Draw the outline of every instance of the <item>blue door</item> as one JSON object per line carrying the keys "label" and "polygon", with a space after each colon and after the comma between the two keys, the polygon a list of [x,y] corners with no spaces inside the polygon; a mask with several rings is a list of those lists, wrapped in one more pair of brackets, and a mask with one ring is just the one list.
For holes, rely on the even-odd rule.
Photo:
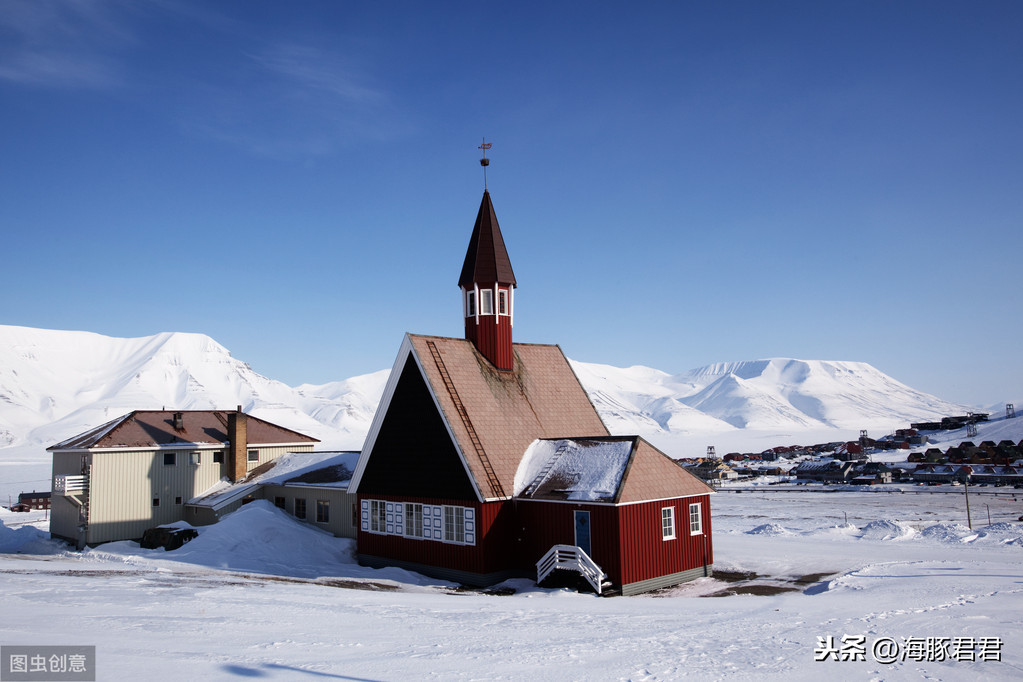
{"label": "blue door", "polygon": [[575,545],[581,548],[587,555],[592,556],[591,552],[590,515],[588,511],[577,511],[574,512],[575,518]]}

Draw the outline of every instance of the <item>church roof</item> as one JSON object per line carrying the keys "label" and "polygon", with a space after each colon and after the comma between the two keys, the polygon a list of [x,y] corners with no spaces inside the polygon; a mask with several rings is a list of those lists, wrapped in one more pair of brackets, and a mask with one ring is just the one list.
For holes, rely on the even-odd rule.
{"label": "church roof", "polygon": [[483,357],[469,340],[407,334],[364,449],[364,455],[352,481],[353,488],[357,488],[362,469],[373,455],[373,447],[402,366],[409,355],[413,356],[481,500],[512,497],[516,471],[526,450],[534,440],[574,434],[609,436],[607,430],[560,348],[556,345],[514,344],[515,368],[510,371],[498,371]]}
{"label": "church roof", "polygon": [[[514,343],[515,369],[501,372],[488,363],[471,342],[461,339],[407,334],[366,444],[350,490],[358,488],[361,471],[373,456],[374,445],[406,359],[412,355],[481,501],[519,496],[525,499],[572,499],[610,503],[627,503],[705,494],[712,490],[639,436],[611,436],[559,346]],[[555,475],[529,489],[563,442],[574,451],[572,456],[558,458],[551,468]]]}
{"label": "church roof", "polygon": [[499,283],[516,286],[515,277],[491,200],[489,192],[485,191],[471,237],[458,283],[460,287],[471,288],[474,283],[487,284]]}

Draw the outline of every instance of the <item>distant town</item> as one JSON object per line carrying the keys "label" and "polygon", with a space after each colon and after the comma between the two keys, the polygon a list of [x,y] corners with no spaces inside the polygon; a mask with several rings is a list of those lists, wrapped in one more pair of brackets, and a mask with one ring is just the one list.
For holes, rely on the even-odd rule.
{"label": "distant town", "polygon": [[[677,460],[694,474],[712,485],[774,477],[771,483],[877,485],[889,484],[1005,486],[1023,488],[1023,442],[985,440],[979,444],[967,439],[943,450],[934,446],[921,451],[935,433],[966,428],[967,436],[976,436],[976,423],[989,421],[990,414],[972,413],[963,415],[945,417],[939,421],[915,423],[888,436],[874,440],[864,431],[858,441],[832,442],[806,446],[796,445],[774,447],[759,453],[732,452],[719,457],[710,446],[706,457]],[[903,460],[893,457],[894,451],[916,449]],[[1006,418],[1015,418],[1014,406],[1010,404],[1006,406]]]}

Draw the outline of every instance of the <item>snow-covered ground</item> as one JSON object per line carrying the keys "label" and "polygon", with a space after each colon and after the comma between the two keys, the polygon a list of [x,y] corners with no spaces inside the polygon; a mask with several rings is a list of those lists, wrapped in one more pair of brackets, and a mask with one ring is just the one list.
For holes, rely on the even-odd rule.
{"label": "snow-covered ground", "polygon": [[[396,680],[419,679],[796,679],[1019,679],[1023,674],[1023,523],[1023,493],[1006,488],[970,492],[974,529],[967,528],[963,490],[946,486],[830,493],[809,486],[798,492],[720,492],[712,500],[717,575],[652,595],[617,599],[535,587],[530,581],[511,581],[512,596],[459,591],[453,586],[396,569],[374,570],[353,563],[353,541],[334,538],[296,521],[264,501],[249,504],[177,551],[142,550],[132,543],[112,543],[77,555],[46,537],[40,515],[3,513],[0,541],[1,642],[8,645],[61,644],[96,645],[99,679],[226,680],[243,678]],[[830,637],[837,656],[855,656],[857,636],[863,636],[864,660],[816,660]],[[903,660],[881,663],[888,639],[909,655]],[[939,637],[959,648],[933,647]]]}

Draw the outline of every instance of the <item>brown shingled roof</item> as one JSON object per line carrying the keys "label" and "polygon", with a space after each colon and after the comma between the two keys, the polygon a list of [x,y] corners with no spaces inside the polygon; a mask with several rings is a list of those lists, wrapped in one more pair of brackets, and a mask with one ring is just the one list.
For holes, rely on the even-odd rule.
{"label": "brown shingled roof", "polygon": [[611,436],[598,438],[569,438],[545,439],[537,443],[548,443],[547,447],[536,452],[542,454],[542,460],[528,463],[540,473],[531,481],[522,481],[523,489],[517,497],[536,500],[572,500],[590,502],[634,503],[700,495],[714,492],[710,487],[639,436]]}
{"label": "brown shingled roof", "polygon": [[485,191],[472,233],[459,280],[459,287],[471,288],[474,283],[492,284],[496,283],[516,285],[516,281],[489,193]]}
{"label": "brown shingled roof", "polygon": [[[515,370],[498,372],[468,340],[414,335],[407,337],[461,452],[485,499],[511,497],[517,468],[528,446],[536,439],[562,437],[567,434],[610,435],[560,348],[554,345],[514,344]],[[445,373],[450,380],[451,389],[443,377]]]}
{"label": "brown shingled roof", "polygon": [[[196,410],[190,411],[172,410],[168,411],[134,411],[96,428],[49,447],[48,451],[73,449],[157,447],[178,444],[220,444],[228,441],[227,428],[227,411],[207,410]],[[320,442],[314,438],[249,415],[247,419],[247,440],[249,444],[300,443]],[[178,412],[182,417],[182,429],[175,429],[174,416]]]}
{"label": "brown shingled roof", "polygon": [[644,439],[638,436],[632,459],[626,471],[616,502],[622,504],[714,493],[713,489]]}

